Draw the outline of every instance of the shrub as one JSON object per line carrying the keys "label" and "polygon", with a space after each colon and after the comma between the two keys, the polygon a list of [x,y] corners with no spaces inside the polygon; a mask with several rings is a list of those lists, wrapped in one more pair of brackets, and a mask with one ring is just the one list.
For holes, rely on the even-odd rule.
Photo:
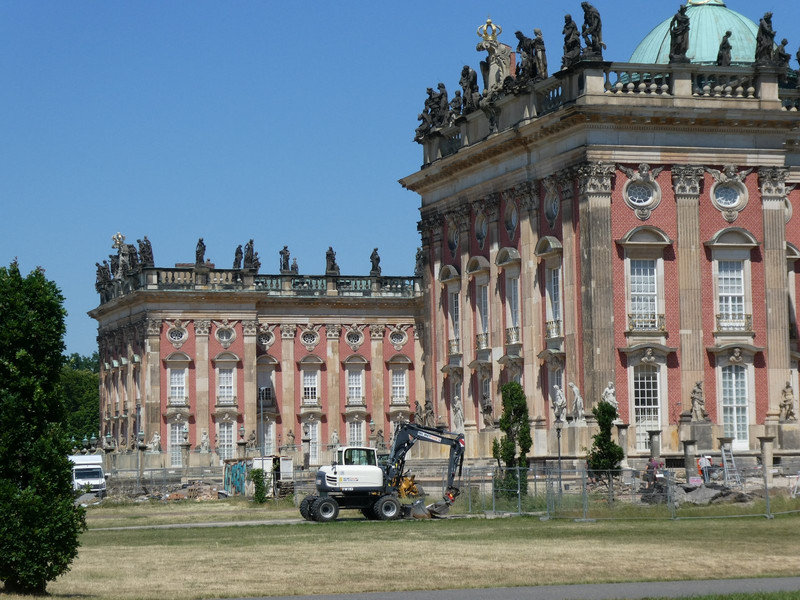
{"label": "shrub", "polygon": [[254,501],[259,504],[263,504],[267,501],[266,488],[264,475],[264,471],[261,469],[253,469],[249,472],[254,485]]}

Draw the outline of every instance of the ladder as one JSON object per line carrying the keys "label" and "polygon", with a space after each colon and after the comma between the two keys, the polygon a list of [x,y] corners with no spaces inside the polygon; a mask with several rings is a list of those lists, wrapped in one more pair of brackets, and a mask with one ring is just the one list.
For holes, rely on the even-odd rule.
{"label": "ladder", "polygon": [[724,478],[725,484],[727,485],[734,482],[741,487],[741,481],[738,469],[737,469],[731,448],[722,447],[721,450],[723,466]]}

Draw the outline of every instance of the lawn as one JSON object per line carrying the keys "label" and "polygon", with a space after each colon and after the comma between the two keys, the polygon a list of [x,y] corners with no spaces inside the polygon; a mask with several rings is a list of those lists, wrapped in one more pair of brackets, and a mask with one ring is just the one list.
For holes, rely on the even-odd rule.
{"label": "lawn", "polygon": [[[576,522],[569,520],[542,521],[531,516],[497,519],[461,518],[433,521],[372,522],[356,518],[354,511],[346,511],[339,522],[324,524],[288,521],[284,524],[240,527],[106,531],[91,529],[82,536],[82,548],[71,572],[47,587],[54,598],[183,600],[202,598],[268,595],[366,592],[675,579],[778,576],[800,574],[800,555],[796,552],[800,531],[800,515],[779,516],[775,519],[753,518],[674,521],[665,520]],[[155,522],[172,517],[177,521],[246,520],[297,517],[287,505],[256,507],[243,501],[200,504],[124,506],[91,509],[89,525],[138,521],[129,515],[144,514],[139,522]]]}

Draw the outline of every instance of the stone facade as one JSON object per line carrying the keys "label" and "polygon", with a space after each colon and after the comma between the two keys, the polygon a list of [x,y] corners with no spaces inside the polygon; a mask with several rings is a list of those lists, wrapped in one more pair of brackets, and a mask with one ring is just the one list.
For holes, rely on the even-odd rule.
{"label": "stone facade", "polygon": [[[566,394],[568,419],[561,437],[563,454],[579,462],[594,433],[590,409],[613,387],[619,408],[618,438],[630,458],[646,457],[655,438],[664,457],[681,458],[685,445],[701,452],[719,450],[719,438],[730,438],[734,452],[754,457],[760,454],[759,438],[775,437],[774,457],[800,456],[797,420],[786,418],[788,401],[797,415],[798,366],[797,309],[800,233],[794,210],[800,203],[800,92],[775,65],[722,67],[685,63],[650,65],[579,60],[546,79],[515,83],[512,75],[482,96],[473,91],[468,110],[425,121],[416,136],[423,149],[423,168],[400,181],[421,198],[419,274],[410,278],[301,276],[283,265],[280,275],[258,275],[258,269],[216,269],[205,262],[165,269],[146,264],[97,277],[101,304],[89,314],[99,322],[102,428],[121,443],[140,429],[147,440],[157,431],[173,454],[183,439],[198,450],[205,431],[213,457],[228,457],[255,432],[251,450],[262,444],[272,452],[291,452],[309,442],[312,463],[326,462],[329,445],[354,441],[380,443],[398,420],[419,418],[451,428],[453,402],[462,404],[468,459],[489,458],[502,407],[500,389],[508,380],[521,382],[528,398],[535,461],[554,457],[557,451],[553,411],[556,386]],[[585,405],[586,419],[572,417],[577,395]]]}

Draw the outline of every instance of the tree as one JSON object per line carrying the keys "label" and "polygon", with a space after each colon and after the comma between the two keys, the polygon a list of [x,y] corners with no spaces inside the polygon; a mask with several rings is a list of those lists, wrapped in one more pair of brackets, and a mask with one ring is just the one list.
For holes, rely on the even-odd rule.
{"label": "tree", "polygon": [[63,426],[66,416],[59,385],[65,328],[63,298],[57,286],[46,278],[41,268],[23,277],[15,260],[8,268],[0,267],[0,515],[0,577],[7,591],[43,594],[46,590],[47,582],[66,572],[77,554],[79,533],[85,529],[84,510],[74,506],[71,479],[71,464],[68,458],[69,444]]}
{"label": "tree", "polygon": [[92,357],[85,357],[75,353],[65,358],[65,365],[61,368],[60,383],[67,413],[66,430],[67,434],[81,440],[84,436],[88,438],[99,432],[99,396],[98,355],[96,351]]}
{"label": "tree", "polygon": [[515,495],[518,487],[523,494],[527,493],[527,485],[522,485],[518,478],[518,467],[524,469],[522,477],[523,481],[527,482],[527,454],[532,444],[527,403],[524,391],[521,385],[517,381],[504,384],[501,389],[503,412],[499,422],[499,426],[504,435],[502,439],[493,441],[492,452],[494,458],[498,460],[498,467],[501,462],[505,464],[506,468],[501,487],[508,495]]}
{"label": "tree", "polygon": [[593,436],[593,445],[587,456],[587,465],[590,472],[601,478],[608,472],[618,469],[624,455],[623,449],[612,440],[611,431],[614,420],[617,416],[617,412],[613,405],[604,401],[600,401],[593,407],[592,411],[598,423],[599,432]]}

